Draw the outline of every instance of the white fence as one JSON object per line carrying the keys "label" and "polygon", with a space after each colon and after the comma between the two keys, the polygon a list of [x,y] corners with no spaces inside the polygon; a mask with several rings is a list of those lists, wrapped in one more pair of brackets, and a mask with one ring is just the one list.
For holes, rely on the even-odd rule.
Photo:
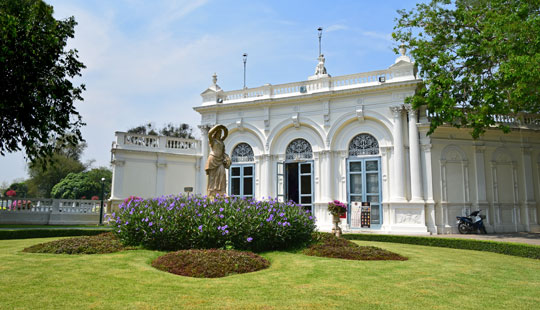
{"label": "white fence", "polygon": [[26,224],[59,225],[99,224],[99,217],[101,200],[83,200],[30,198],[0,198],[0,224]]}

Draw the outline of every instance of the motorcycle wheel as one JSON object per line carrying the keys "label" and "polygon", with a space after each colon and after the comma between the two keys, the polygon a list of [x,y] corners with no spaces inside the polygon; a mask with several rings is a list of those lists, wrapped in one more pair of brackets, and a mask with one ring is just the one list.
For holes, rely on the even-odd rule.
{"label": "motorcycle wheel", "polygon": [[467,234],[469,231],[469,226],[464,223],[459,223],[458,228],[458,232],[459,230],[460,234]]}

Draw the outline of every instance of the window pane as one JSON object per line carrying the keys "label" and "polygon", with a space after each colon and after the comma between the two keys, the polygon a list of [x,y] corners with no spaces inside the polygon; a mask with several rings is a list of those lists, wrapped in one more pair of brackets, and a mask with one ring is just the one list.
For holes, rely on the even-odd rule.
{"label": "window pane", "polygon": [[368,193],[378,193],[379,191],[379,186],[378,173],[368,173],[370,174],[366,174],[367,192]]}
{"label": "window pane", "polygon": [[311,175],[307,175],[305,176],[301,176],[301,194],[311,194]]}
{"label": "window pane", "polygon": [[240,195],[240,179],[238,178],[231,178],[231,195]]}
{"label": "window pane", "polygon": [[351,195],[351,202],[361,202],[362,200],[362,196],[360,195]]}
{"label": "window pane", "polygon": [[311,173],[311,164],[300,164],[301,173]]}
{"label": "window pane", "polygon": [[240,176],[240,167],[236,166],[238,167],[233,167],[231,168],[231,172],[232,176]]}
{"label": "window pane", "polygon": [[358,172],[362,171],[362,163],[360,162],[350,162],[350,171],[353,172]]}
{"label": "window pane", "polygon": [[311,204],[311,197],[309,196],[304,196],[306,197],[301,197],[301,204]]}
{"label": "window pane", "polygon": [[377,195],[368,195],[367,197],[367,201],[370,202],[379,202],[379,196]]}
{"label": "window pane", "polygon": [[380,224],[380,205],[371,205],[371,223],[374,224]]}
{"label": "window pane", "polygon": [[253,178],[251,177],[245,177],[244,180],[244,195],[253,195]]}
{"label": "window pane", "polygon": [[360,174],[351,174],[350,177],[350,193],[353,194],[362,194],[362,175]]}
{"label": "window pane", "polygon": [[253,167],[251,166],[245,166],[244,168],[243,166],[244,172],[244,176],[252,176],[253,174]]}
{"label": "window pane", "polygon": [[378,161],[366,161],[366,171],[378,171]]}

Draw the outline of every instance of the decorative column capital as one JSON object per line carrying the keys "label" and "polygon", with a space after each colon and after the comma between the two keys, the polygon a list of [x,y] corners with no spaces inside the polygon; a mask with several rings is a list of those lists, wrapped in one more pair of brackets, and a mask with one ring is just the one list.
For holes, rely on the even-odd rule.
{"label": "decorative column capital", "polygon": [[416,119],[417,115],[417,109],[414,109],[412,105],[408,104],[409,105],[405,105],[404,108],[408,113],[409,117],[412,118]]}
{"label": "decorative column capital", "polygon": [[396,118],[400,118],[403,108],[403,106],[401,105],[397,106],[394,106],[390,107],[390,109],[395,119]]}
{"label": "decorative column capital", "polygon": [[208,135],[208,131],[212,128],[212,125],[198,125],[198,127],[201,131],[203,135],[203,138],[207,136]]}

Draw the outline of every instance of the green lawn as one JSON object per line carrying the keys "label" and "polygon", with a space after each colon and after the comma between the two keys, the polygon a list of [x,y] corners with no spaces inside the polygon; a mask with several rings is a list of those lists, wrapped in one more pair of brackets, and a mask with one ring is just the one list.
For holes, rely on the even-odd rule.
{"label": "green lawn", "polygon": [[58,238],[43,239],[0,240],[0,309],[514,309],[536,309],[540,303],[540,260],[536,260],[484,252],[377,242],[357,242],[362,245],[374,245],[409,257],[409,261],[350,261],[313,257],[283,252],[270,252],[262,254],[273,263],[270,268],[259,272],[216,279],[198,279],[177,276],[156,270],[150,266],[150,261],[161,254],[158,252],[140,250],[101,255],[78,256],[22,253],[23,247]]}

